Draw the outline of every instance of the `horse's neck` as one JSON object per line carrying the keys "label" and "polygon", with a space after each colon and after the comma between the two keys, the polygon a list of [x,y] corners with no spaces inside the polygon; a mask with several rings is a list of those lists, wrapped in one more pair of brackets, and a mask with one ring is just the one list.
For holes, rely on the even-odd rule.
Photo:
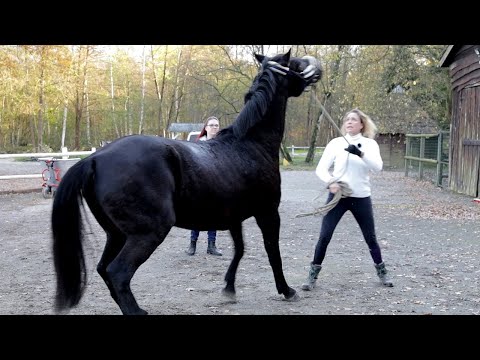
{"label": "horse's neck", "polygon": [[287,100],[286,97],[280,97],[273,100],[270,110],[266,117],[262,122],[260,126],[262,131],[257,132],[258,135],[257,140],[269,153],[278,154],[281,142],[283,138],[285,125],[286,107]]}

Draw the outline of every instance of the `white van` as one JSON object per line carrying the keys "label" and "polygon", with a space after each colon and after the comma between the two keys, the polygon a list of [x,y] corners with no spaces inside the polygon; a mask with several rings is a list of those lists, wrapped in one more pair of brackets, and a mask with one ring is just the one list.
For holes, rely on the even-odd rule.
{"label": "white van", "polygon": [[194,143],[198,137],[198,135],[202,132],[198,131],[193,131],[189,133],[186,140],[189,141],[193,141]]}

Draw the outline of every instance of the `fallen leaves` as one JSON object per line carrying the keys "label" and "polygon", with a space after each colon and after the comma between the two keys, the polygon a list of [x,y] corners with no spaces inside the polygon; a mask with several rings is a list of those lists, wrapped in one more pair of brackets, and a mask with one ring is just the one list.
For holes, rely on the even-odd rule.
{"label": "fallen leaves", "polygon": [[448,219],[463,220],[480,220],[480,207],[477,209],[475,209],[470,206],[466,204],[436,203],[432,204],[428,204],[418,203],[414,207],[407,212],[411,215],[417,218],[427,219],[450,220]]}

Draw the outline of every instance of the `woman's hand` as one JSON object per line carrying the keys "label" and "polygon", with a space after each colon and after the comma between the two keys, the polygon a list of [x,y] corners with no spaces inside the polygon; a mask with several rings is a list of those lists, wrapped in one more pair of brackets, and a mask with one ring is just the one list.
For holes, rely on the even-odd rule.
{"label": "woman's hand", "polygon": [[344,150],[348,151],[348,152],[358,156],[361,158],[363,157],[363,152],[361,152],[359,148],[356,146],[352,144],[351,144],[346,148]]}
{"label": "woman's hand", "polygon": [[334,194],[340,190],[340,185],[338,183],[334,182],[332,183],[328,186],[329,191]]}

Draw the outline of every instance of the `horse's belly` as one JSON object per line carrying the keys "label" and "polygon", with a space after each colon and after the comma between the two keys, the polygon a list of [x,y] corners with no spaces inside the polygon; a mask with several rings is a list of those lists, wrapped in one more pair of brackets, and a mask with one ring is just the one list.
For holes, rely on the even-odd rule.
{"label": "horse's belly", "polygon": [[210,230],[214,229],[219,230],[226,230],[231,229],[232,225],[237,224],[254,215],[251,210],[239,211],[242,209],[236,208],[217,208],[192,209],[194,208],[186,209],[176,209],[176,219],[175,226],[189,229],[206,230]]}

